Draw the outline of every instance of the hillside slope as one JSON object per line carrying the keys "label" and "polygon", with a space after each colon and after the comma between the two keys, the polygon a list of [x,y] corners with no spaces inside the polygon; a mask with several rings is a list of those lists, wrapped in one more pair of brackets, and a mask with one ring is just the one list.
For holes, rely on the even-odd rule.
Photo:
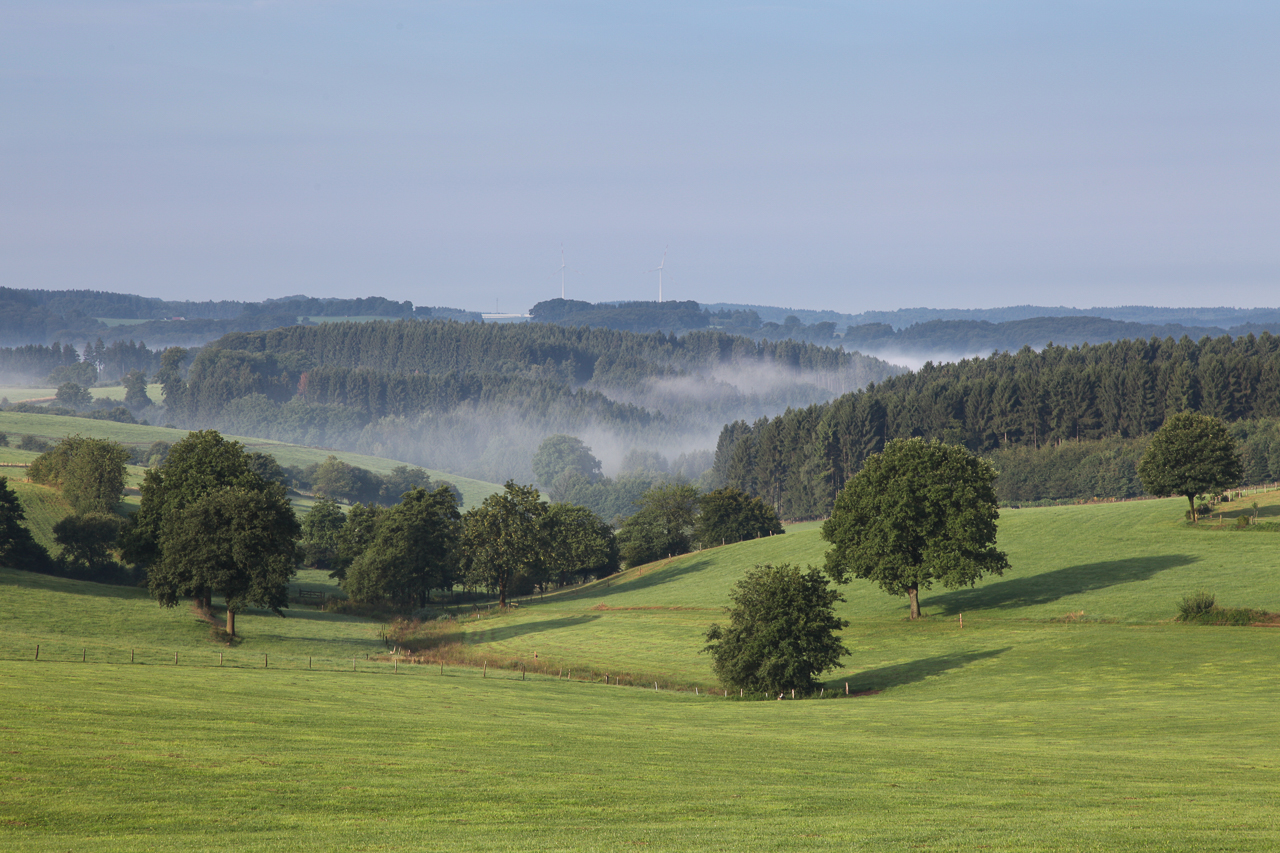
{"label": "hillside slope", "polygon": [[[1117,626],[1156,625],[1173,618],[1180,598],[1199,589],[1213,590],[1222,604],[1280,611],[1280,559],[1275,532],[1265,526],[1241,532],[1208,524],[1194,530],[1182,523],[1179,498],[1123,503],[1004,511],[999,530],[999,546],[1008,553],[1011,569],[1002,577],[987,577],[973,589],[921,591],[921,605],[928,618],[917,624],[905,623],[906,599],[889,596],[869,581],[855,581],[841,589],[847,599],[838,612],[850,622],[845,642],[857,650],[833,681],[853,675],[872,662],[890,660],[928,638],[955,634],[962,613],[966,637],[982,631],[1009,638],[1053,635],[1059,630],[1048,625],[1090,623],[1114,631]],[[589,586],[531,601],[509,615],[465,625],[472,655],[528,660],[563,661],[566,666],[624,669],[650,674],[667,673],[692,683],[711,683],[710,660],[700,653],[707,625],[721,619],[732,585],[751,566],[766,563],[822,564],[826,548],[818,522],[794,526],[781,536],[722,547],[636,568]],[[1264,520],[1280,513],[1280,493],[1250,498],[1227,511],[1227,525],[1256,498]]]}
{"label": "hillside slope", "polygon": [[[188,430],[118,423],[93,419],[4,411],[0,411],[0,432],[8,434],[12,443],[18,436],[30,434],[52,442],[73,434],[114,440],[128,447],[146,447],[157,441],[173,443],[187,436]],[[292,444],[245,436],[227,435],[228,439],[238,441],[251,450],[270,454],[283,466],[303,467],[323,462],[330,454],[349,464],[383,474],[404,463],[393,459],[350,452]],[[500,485],[440,471],[427,469],[432,480],[447,480],[457,486],[463,495],[463,509],[478,505],[485,497],[503,490]]]}

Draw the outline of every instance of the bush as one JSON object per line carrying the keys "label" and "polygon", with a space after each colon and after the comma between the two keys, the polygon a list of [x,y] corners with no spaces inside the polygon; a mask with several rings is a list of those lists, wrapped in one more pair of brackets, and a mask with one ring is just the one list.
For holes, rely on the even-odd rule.
{"label": "bush", "polygon": [[48,450],[53,446],[51,443],[33,435],[23,435],[17,446],[20,450],[40,452],[44,452]]}
{"label": "bush", "polygon": [[1216,605],[1215,595],[1206,591],[1199,591],[1194,594],[1185,597],[1179,606],[1179,614],[1177,621],[1194,624],[1244,626],[1260,623],[1274,623],[1278,615],[1259,609],[1234,607],[1220,607]]}
{"label": "bush", "polygon": [[1214,594],[1207,591],[1201,590],[1184,597],[1179,605],[1179,616],[1177,620],[1187,622],[1194,621],[1205,614],[1214,610],[1216,605],[1216,598]]}
{"label": "bush", "polygon": [[1236,529],[1246,529],[1249,525],[1249,516],[1239,516],[1236,521],[1235,525]]}

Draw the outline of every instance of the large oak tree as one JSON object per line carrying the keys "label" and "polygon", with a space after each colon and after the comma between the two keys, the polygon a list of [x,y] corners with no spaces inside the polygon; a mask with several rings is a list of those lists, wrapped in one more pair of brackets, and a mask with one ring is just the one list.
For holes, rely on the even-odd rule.
{"label": "large oak tree", "polygon": [[920,618],[918,592],[937,582],[950,589],[971,585],[988,573],[1000,575],[1008,565],[1005,554],[996,549],[997,502],[993,484],[996,474],[991,465],[960,447],[916,438],[890,441],[882,452],[868,457],[862,469],[838,495],[831,518],[823,524],[822,537],[832,544],[826,558],[826,570],[838,584],[855,577],[876,581],[887,593],[909,597],[911,619]]}

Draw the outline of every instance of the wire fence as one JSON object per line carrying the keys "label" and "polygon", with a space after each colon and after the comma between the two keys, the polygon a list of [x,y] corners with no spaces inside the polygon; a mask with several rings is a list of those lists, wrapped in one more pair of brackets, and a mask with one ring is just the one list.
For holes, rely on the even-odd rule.
{"label": "wire fence", "polygon": [[409,655],[363,653],[353,656],[281,654],[231,648],[219,650],[165,650],[152,647],[124,647],[56,640],[27,643],[0,642],[0,661],[27,662],[33,665],[115,668],[261,670],[292,673],[306,672],[425,678],[460,677],[522,682],[534,679],[603,686],[636,688],[648,691],[737,700],[827,699],[851,695],[849,684],[820,687],[816,693],[807,694],[791,691],[777,695],[753,693],[726,688],[666,681],[662,678],[594,668],[549,669],[544,666],[530,666],[502,657],[471,664]]}

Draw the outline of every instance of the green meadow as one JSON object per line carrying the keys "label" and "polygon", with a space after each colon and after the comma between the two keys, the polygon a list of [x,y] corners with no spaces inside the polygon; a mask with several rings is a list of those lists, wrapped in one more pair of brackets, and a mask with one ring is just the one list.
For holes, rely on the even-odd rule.
{"label": "green meadow", "polygon": [[[926,620],[907,622],[904,603],[861,581],[844,587],[849,654],[818,700],[743,700],[718,692],[700,639],[744,569],[762,562],[819,563],[824,548],[815,525],[797,525],[781,536],[704,551],[526,602],[505,615],[471,613],[449,625],[478,667],[397,660],[387,653],[380,624],[296,607],[283,619],[259,612],[239,617],[243,643],[222,648],[187,608],[160,609],[143,592],[0,570],[0,844],[6,850],[782,850],[1273,850],[1280,835],[1280,804],[1273,781],[1280,766],[1280,632],[1273,629],[1186,626],[1170,621],[1183,594],[1209,588],[1221,603],[1280,611],[1280,499],[1258,497],[1260,526],[1233,530],[1231,514],[1253,510],[1227,504],[1227,518],[1194,529],[1181,522],[1180,500],[1004,511],[999,534],[1013,569],[972,589],[921,593]],[[328,577],[312,572],[298,582],[321,589]]]}
{"label": "green meadow", "polygon": [[[156,441],[177,442],[187,435],[187,430],[155,426],[124,424],[92,419],[43,414],[0,411],[0,433],[8,434],[11,444],[16,444],[19,436],[30,434],[54,442],[68,435],[76,434],[114,440],[128,447],[146,447]],[[322,462],[331,454],[350,464],[384,475],[403,462],[391,459],[323,448],[309,447],[257,438],[226,435],[230,439],[238,441],[250,450],[271,454],[281,465],[302,467]],[[501,491],[502,487],[495,484],[428,469],[432,479],[445,479],[455,484],[463,494],[463,509],[479,504],[489,495]],[[19,452],[1,447],[1,452]]]}

